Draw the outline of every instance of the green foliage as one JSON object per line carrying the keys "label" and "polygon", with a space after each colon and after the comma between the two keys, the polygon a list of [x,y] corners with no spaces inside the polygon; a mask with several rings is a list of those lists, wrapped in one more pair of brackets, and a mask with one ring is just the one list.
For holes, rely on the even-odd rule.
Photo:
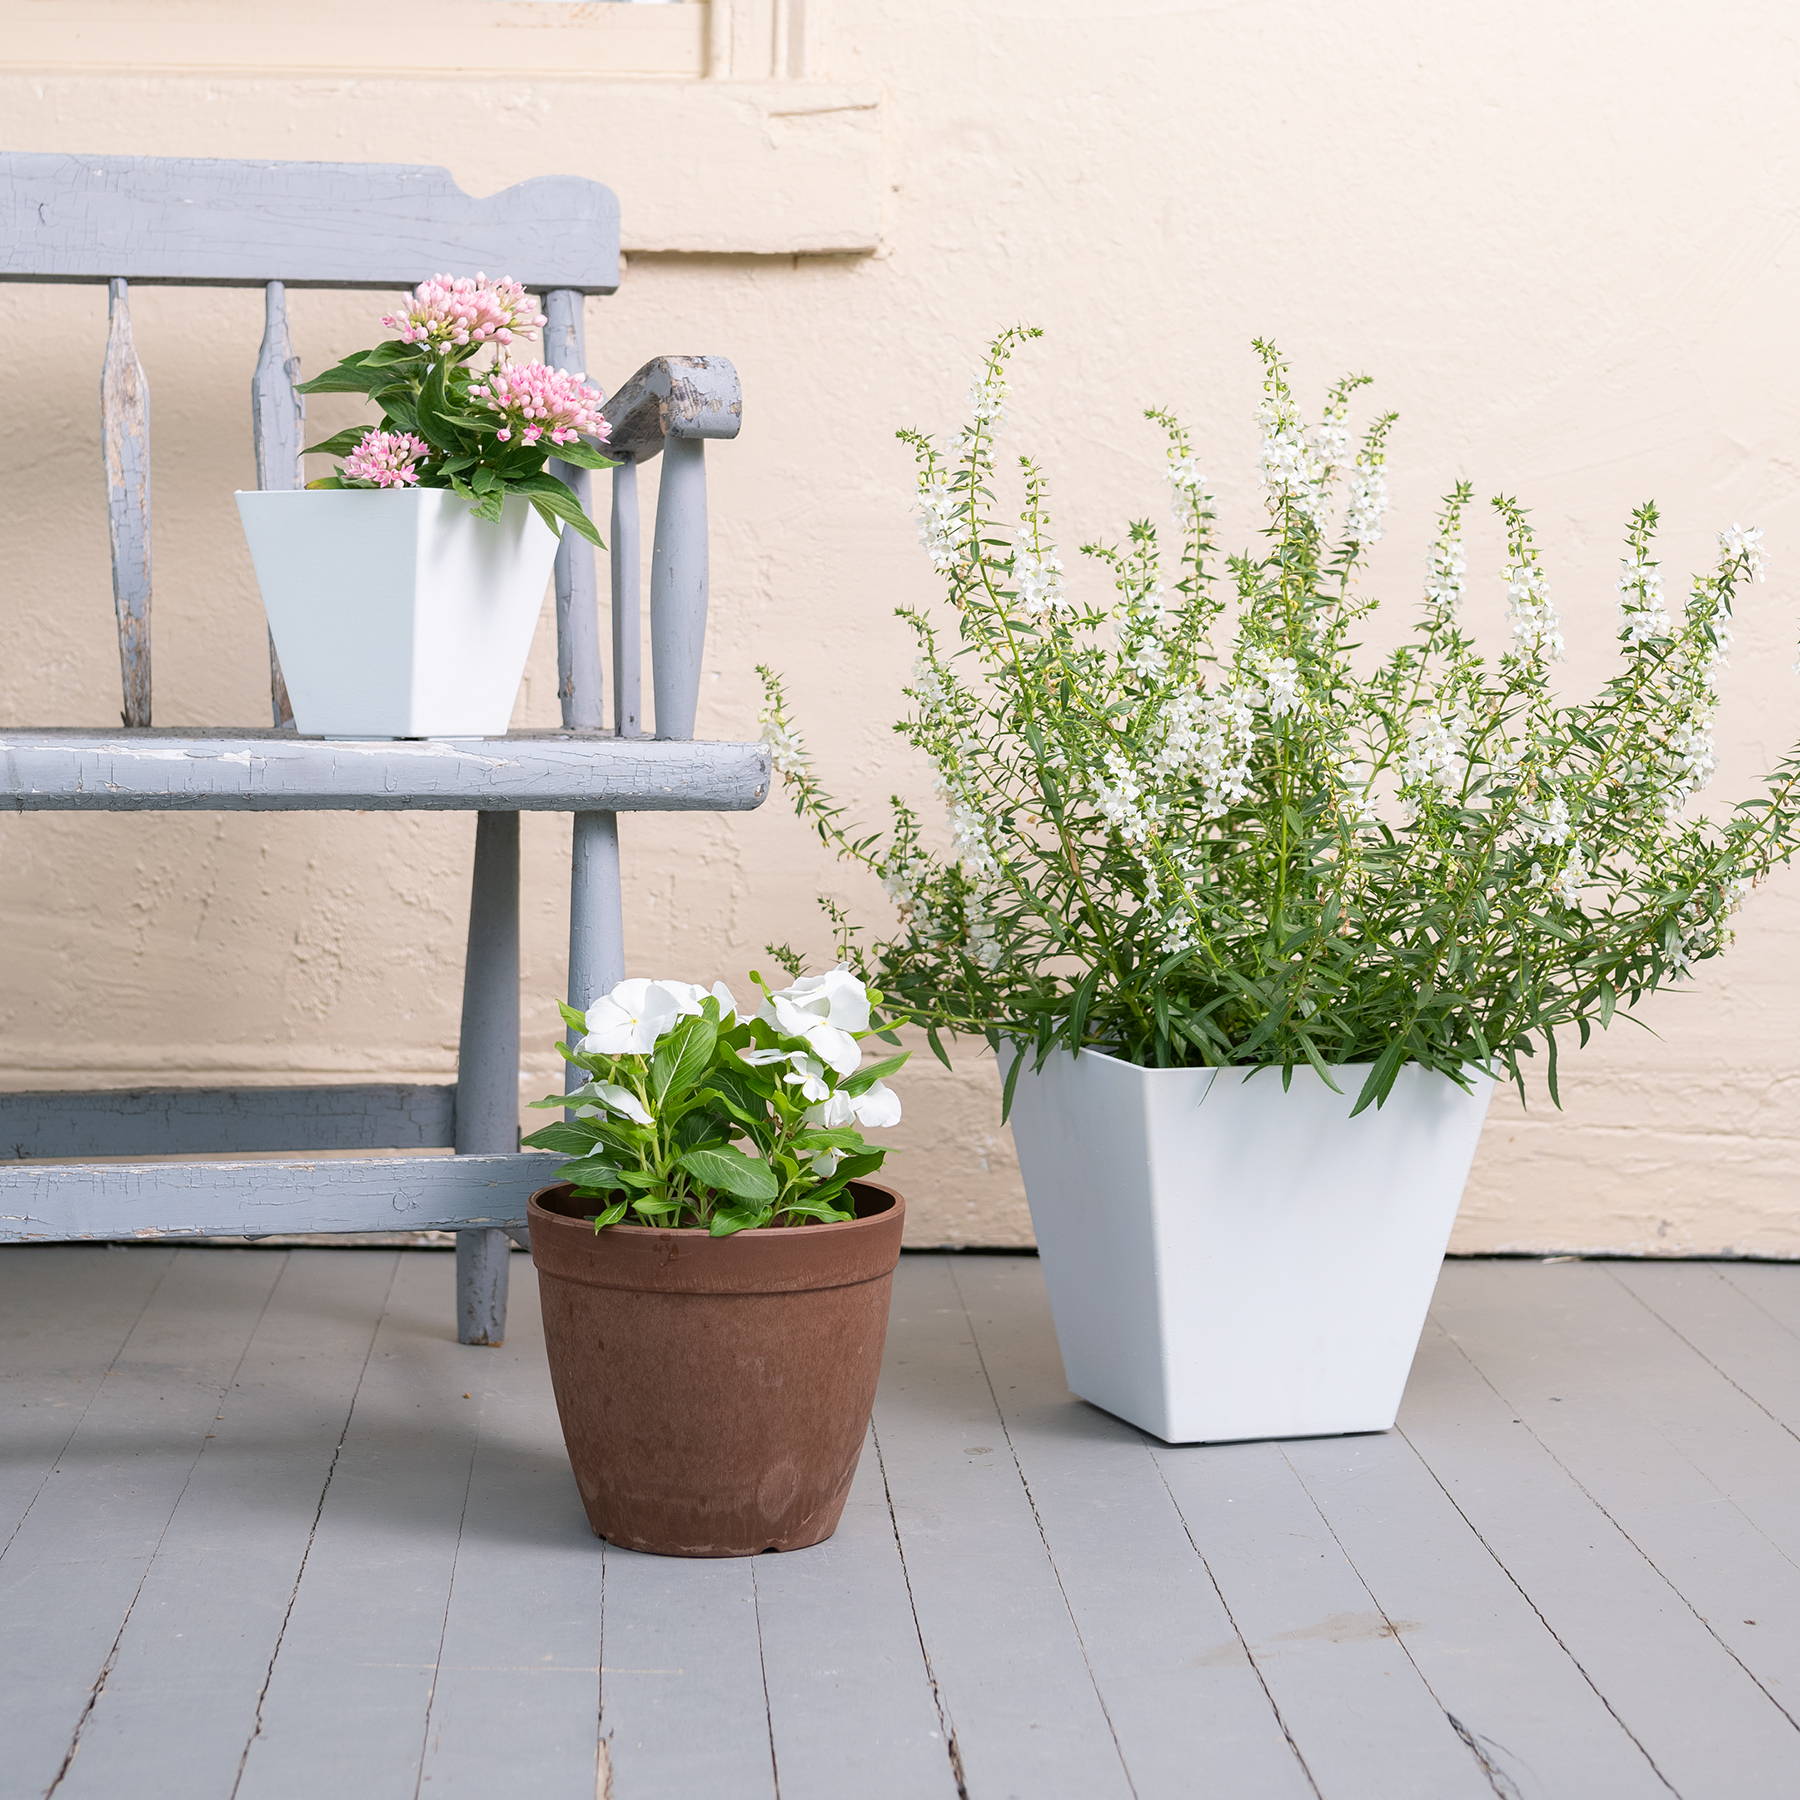
{"label": "green foliage", "polygon": [[[413,433],[429,446],[431,455],[420,463],[417,486],[455,491],[479,518],[498,519],[507,497],[523,497],[554,532],[566,524],[594,545],[603,547],[599,531],[568,484],[547,471],[550,460],[589,470],[611,468],[614,461],[579,439],[557,446],[544,439],[529,445],[518,432],[506,440],[497,435],[504,419],[471,399],[471,387],[489,371],[471,365],[482,345],[452,350],[390,340],[354,354],[298,387],[301,394],[354,393],[366,395],[381,411],[376,431]],[[356,449],[369,428],[352,427],[307,447],[306,453],[345,457]],[[341,473],[309,483],[314,488],[366,487],[373,484],[344,478]]]}
{"label": "green foliage", "polygon": [[879,875],[898,911],[898,929],[859,958],[944,1055],[944,1031],[1017,1044],[1037,1063],[1056,1048],[1098,1047],[1145,1066],[1226,1065],[1354,1071],[1359,1107],[1381,1102],[1408,1061],[1460,1078],[1479,1066],[1517,1081],[1540,1050],[1554,1098],[1560,1033],[1586,1038],[1724,947],[1741,896],[1800,842],[1800,751],[1719,823],[1688,804],[1710,775],[1717,682],[1735,592],[1761,573],[1760,533],[1733,527],[1679,611],[1665,603],[1652,505],[1633,513],[1619,579],[1620,667],[1592,698],[1560,700],[1548,680],[1563,645],[1527,511],[1504,495],[1491,503],[1505,535],[1509,646],[1485,658],[1463,624],[1465,483],[1445,497],[1416,628],[1386,657],[1361,652],[1359,627],[1378,603],[1358,581],[1365,551],[1381,534],[1389,414],[1353,438],[1347,418],[1359,377],[1333,387],[1318,424],[1302,420],[1279,355],[1263,343],[1262,461],[1268,516],[1260,547],[1222,558],[1213,503],[1180,423],[1161,412],[1177,526],[1173,542],[1142,519],[1117,543],[1082,547],[1106,580],[1096,598],[1076,593],[1051,542],[1044,475],[1025,457],[1016,525],[997,516],[993,438],[1011,352],[1030,332],[1008,332],[993,345],[970,423],[949,452],[913,432],[925,545],[945,586],[951,624],[906,608],[920,651],[898,733],[931,760],[949,811],[948,844],[899,799],[885,832],[856,828],[818,779],[769,669],[764,732],[796,808],[837,853]]}
{"label": "green foliage", "polygon": [[[867,1143],[857,1125],[892,1123],[899,1106],[879,1084],[903,1064],[904,1054],[843,1075],[820,1058],[818,1037],[782,1026],[809,1021],[780,1007],[758,976],[766,1003],[754,1018],[741,1018],[727,998],[685,989],[690,1008],[647,1048],[613,1053],[591,1047],[602,1001],[588,1014],[561,1008],[571,1039],[561,1047],[566,1060],[589,1079],[534,1104],[571,1110],[572,1116],[532,1133],[525,1144],[571,1158],[556,1173],[594,1206],[596,1230],[615,1223],[704,1228],[717,1237],[741,1230],[844,1221],[854,1216],[847,1186],[881,1168],[886,1152]],[[842,1060],[856,1063],[855,1039],[890,1028],[871,1019],[872,1030],[849,1032]],[[664,986],[637,981],[613,991]]]}

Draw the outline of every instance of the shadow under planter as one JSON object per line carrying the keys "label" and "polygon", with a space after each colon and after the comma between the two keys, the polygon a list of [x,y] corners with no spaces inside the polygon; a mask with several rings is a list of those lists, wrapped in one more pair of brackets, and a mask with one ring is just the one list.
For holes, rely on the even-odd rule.
{"label": "shadow under planter", "polygon": [[857,1182],[851,1186],[858,1217],[842,1223],[750,1230],[717,1239],[700,1230],[614,1225],[597,1234],[566,1183],[540,1191],[529,1202],[531,1250],[540,1278],[546,1347],[566,1444],[589,1521],[596,1535],[634,1551],[718,1558],[801,1548],[829,1538],[839,1521],[864,1440],[875,1394],[904,1219],[902,1197],[877,1183]]}

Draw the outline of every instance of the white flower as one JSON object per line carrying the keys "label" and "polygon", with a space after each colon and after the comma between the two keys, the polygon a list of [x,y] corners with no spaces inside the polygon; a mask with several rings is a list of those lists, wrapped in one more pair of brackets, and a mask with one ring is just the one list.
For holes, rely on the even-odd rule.
{"label": "white flower", "polygon": [[1002,416],[1006,390],[1004,378],[997,373],[990,373],[970,386],[968,403],[974,419],[993,428],[997,427]]}
{"label": "white flower", "polygon": [[1432,787],[1445,797],[1456,797],[1464,786],[1468,771],[1465,749],[1467,722],[1457,711],[1441,716],[1427,714],[1413,725],[1401,766],[1401,780],[1410,787]]}
{"label": "white flower", "polygon": [[949,481],[941,477],[932,476],[921,480],[919,491],[920,539],[936,568],[941,571],[953,570],[961,559],[962,553],[959,545],[962,506],[956,491]]}
{"label": "white flower", "polygon": [[832,1090],[825,1079],[825,1066],[813,1056],[800,1052],[790,1053],[789,1059],[794,1071],[784,1078],[785,1082],[800,1086],[802,1098],[810,1102],[826,1101]]}
{"label": "white flower", "polygon": [[762,741],[769,747],[773,769],[782,777],[793,777],[806,773],[809,759],[802,736],[786,726],[771,712],[765,711],[762,717]]}
{"label": "white flower", "polygon": [[1206,477],[1202,474],[1193,455],[1171,449],[1166,473],[1173,492],[1176,512],[1183,524],[1192,529],[1202,522],[1212,508],[1213,500]]}
{"label": "white flower", "polygon": [[1383,536],[1383,520],[1390,500],[1385,476],[1380,464],[1367,462],[1359,457],[1350,477],[1345,525],[1345,538],[1360,546],[1372,545]]}
{"label": "white flower", "polygon": [[1628,645],[1635,646],[1670,634],[1671,620],[1666,605],[1660,565],[1646,557],[1629,557],[1621,560],[1618,588],[1622,635]]}
{"label": "white flower", "polygon": [[[596,1081],[588,1084],[591,1095],[603,1103],[604,1108],[639,1124],[648,1125],[652,1123],[652,1116],[635,1094],[620,1084]],[[601,1107],[583,1106],[576,1109],[576,1117],[605,1117]],[[595,1153],[603,1146],[596,1144]]]}
{"label": "white flower", "polygon": [[953,799],[949,808],[950,823],[961,869],[970,880],[979,881],[996,875],[1000,870],[990,842],[986,820],[976,808],[961,799]]}
{"label": "white flower", "polygon": [[1456,524],[1449,522],[1433,546],[1426,590],[1426,601],[1443,624],[1453,623],[1457,615],[1463,591],[1467,565],[1462,536]]}
{"label": "white flower", "polygon": [[870,1029],[870,1006],[865,986],[847,968],[839,967],[819,976],[803,977],[778,993],[771,994],[757,1015],[786,1036],[802,1038],[815,1056],[841,1076],[848,1076],[856,1070],[861,1055],[855,1034]]}
{"label": "white flower", "polygon": [[1548,585],[1541,568],[1531,558],[1523,558],[1507,571],[1507,593],[1512,633],[1515,645],[1521,653],[1548,661],[1559,660],[1563,654],[1564,644],[1557,612],[1549,597]]}
{"label": "white flower", "polygon": [[886,1128],[898,1124],[902,1115],[899,1096],[883,1082],[875,1081],[863,1094],[852,1096],[840,1090],[834,1091],[822,1102],[809,1108],[804,1116],[807,1124],[823,1129],[841,1129],[854,1126],[870,1129]]}
{"label": "white flower", "polygon": [[1028,617],[1035,618],[1066,613],[1071,609],[1063,585],[1063,563],[1053,551],[1035,549],[1025,534],[1021,532],[1013,554],[1012,574],[1021,611]]}
{"label": "white flower", "polygon": [[1095,805],[1120,837],[1131,843],[1142,843],[1156,827],[1156,809],[1153,802],[1147,804],[1143,784],[1127,756],[1115,748],[1105,752],[1106,781],[1098,786],[1095,793]]}
{"label": "white flower", "polygon": [[869,1129],[887,1128],[899,1124],[902,1114],[901,1104],[898,1094],[884,1082],[877,1080],[854,1100],[858,1126]]}
{"label": "white flower", "polygon": [[1298,663],[1293,657],[1264,657],[1257,659],[1256,670],[1265,685],[1262,702],[1272,720],[1298,712],[1301,706]]}
{"label": "white flower", "polygon": [[1764,551],[1761,546],[1764,533],[1760,528],[1747,528],[1735,523],[1718,535],[1722,557],[1728,560],[1742,560],[1748,577],[1758,581],[1764,580],[1766,564]]}
{"label": "white flower", "polygon": [[[698,1014],[708,991],[690,983],[633,978],[618,983],[609,994],[591,1004],[586,1013],[587,1033],[577,1048],[583,1053],[612,1055],[649,1053],[658,1041],[684,1017]],[[736,1016],[736,1003],[725,985],[716,982],[710,992],[719,1002],[724,1019]]]}

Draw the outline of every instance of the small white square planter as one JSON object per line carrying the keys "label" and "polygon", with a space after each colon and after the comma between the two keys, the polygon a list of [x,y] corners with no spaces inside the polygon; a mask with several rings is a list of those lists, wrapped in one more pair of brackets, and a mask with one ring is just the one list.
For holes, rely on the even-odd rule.
{"label": "small white square planter", "polygon": [[506,733],[555,556],[558,539],[522,498],[510,498],[499,521],[477,520],[466,501],[445,490],[304,490],[238,493],[236,497],[299,733],[335,737],[497,736]]}
{"label": "small white square planter", "polygon": [[1090,1051],[1054,1054],[1039,1073],[1020,1071],[1011,1118],[1068,1384],[1077,1395],[1170,1442],[1205,1442],[1385,1431],[1394,1421],[1494,1085],[1481,1075],[1467,1094],[1446,1077],[1407,1065],[1384,1107],[1348,1117],[1368,1067],[1333,1069],[1342,1097],[1307,1069],[1284,1091],[1278,1070],[1147,1069]]}

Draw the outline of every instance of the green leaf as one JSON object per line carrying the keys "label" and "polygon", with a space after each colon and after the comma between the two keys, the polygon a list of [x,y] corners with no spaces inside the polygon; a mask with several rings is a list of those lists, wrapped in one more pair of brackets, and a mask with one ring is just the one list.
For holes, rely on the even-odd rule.
{"label": "green leaf", "polygon": [[649,1086],[652,1111],[660,1113],[669,1099],[684,1094],[711,1063],[718,1038],[718,1026],[704,1015],[688,1018],[661,1040],[652,1058],[649,1074]]}
{"label": "green leaf", "polygon": [[296,392],[302,395],[341,392],[367,394],[384,378],[373,372],[367,372],[363,369],[370,352],[365,351],[354,354],[309,380],[296,385]]}
{"label": "green leaf", "polygon": [[860,1069],[843,1084],[843,1091],[853,1096],[863,1094],[878,1081],[885,1079],[899,1070],[909,1058],[910,1052],[904,1052],[896,1056],[884,1059]]}
{"label": "green leaf", "polygon": [[734,1149],[714,1149],[701,1147],[683,1152],[676,1160],[678,1165],[706,1187],[748,1201],[772,1202],[778,1196],[779,1184],[773,1171],[767,1162]]}
{"label": "green leaf", "polygon": [[510,480],[508,485],[512,491],[523,493],[554,528],[558,520],[570,525],[597,547],[604,547],[599,532],[582,507],[578,498],[566,484],[546,472]]}
{"label": "green leaf", "polygon": [[751,1204],[729,1205],[719,1207],[709,1225],[709,1234],[715,1238],[732,1235],[741,1230],[761,1228],[772,1215],[770,1207]]}
{"label": "green leaf", "polygon": [[589,1157],[564,1164],[553,1173],[556,1180],[570,1182],[579,1191],[591,1190],[605,1192],[626,1184],[623,1171],[597,1157]]}
{"label": "green leaf", "polygon": [[305,447],[302,454],[318,454],[340,457],[350,454],[361,442],[371,428],[364,426],[352,426],[338,432],[326,439]]}
{"label": "green leaf", "polygon": [[569,1122],[559,1121],[547,1125],[521,1139],[525,1146],[571,1156],[586,1156],[600,1140],[600,1134],[588,1126]]}
{"label": "green leaf", "polygon": [[628,1209],[628,1201],[620,1200],[610,1204],[594,1217],[593,1226],[596,1233],[605,1228],[619,1222],[625,1215]]}
{"label": "green leaf", "polygon": [[617,460],[606,456],[580,439],[550,448],[551,456],[572,466],[589,470],[603,470],[617,466]]}

